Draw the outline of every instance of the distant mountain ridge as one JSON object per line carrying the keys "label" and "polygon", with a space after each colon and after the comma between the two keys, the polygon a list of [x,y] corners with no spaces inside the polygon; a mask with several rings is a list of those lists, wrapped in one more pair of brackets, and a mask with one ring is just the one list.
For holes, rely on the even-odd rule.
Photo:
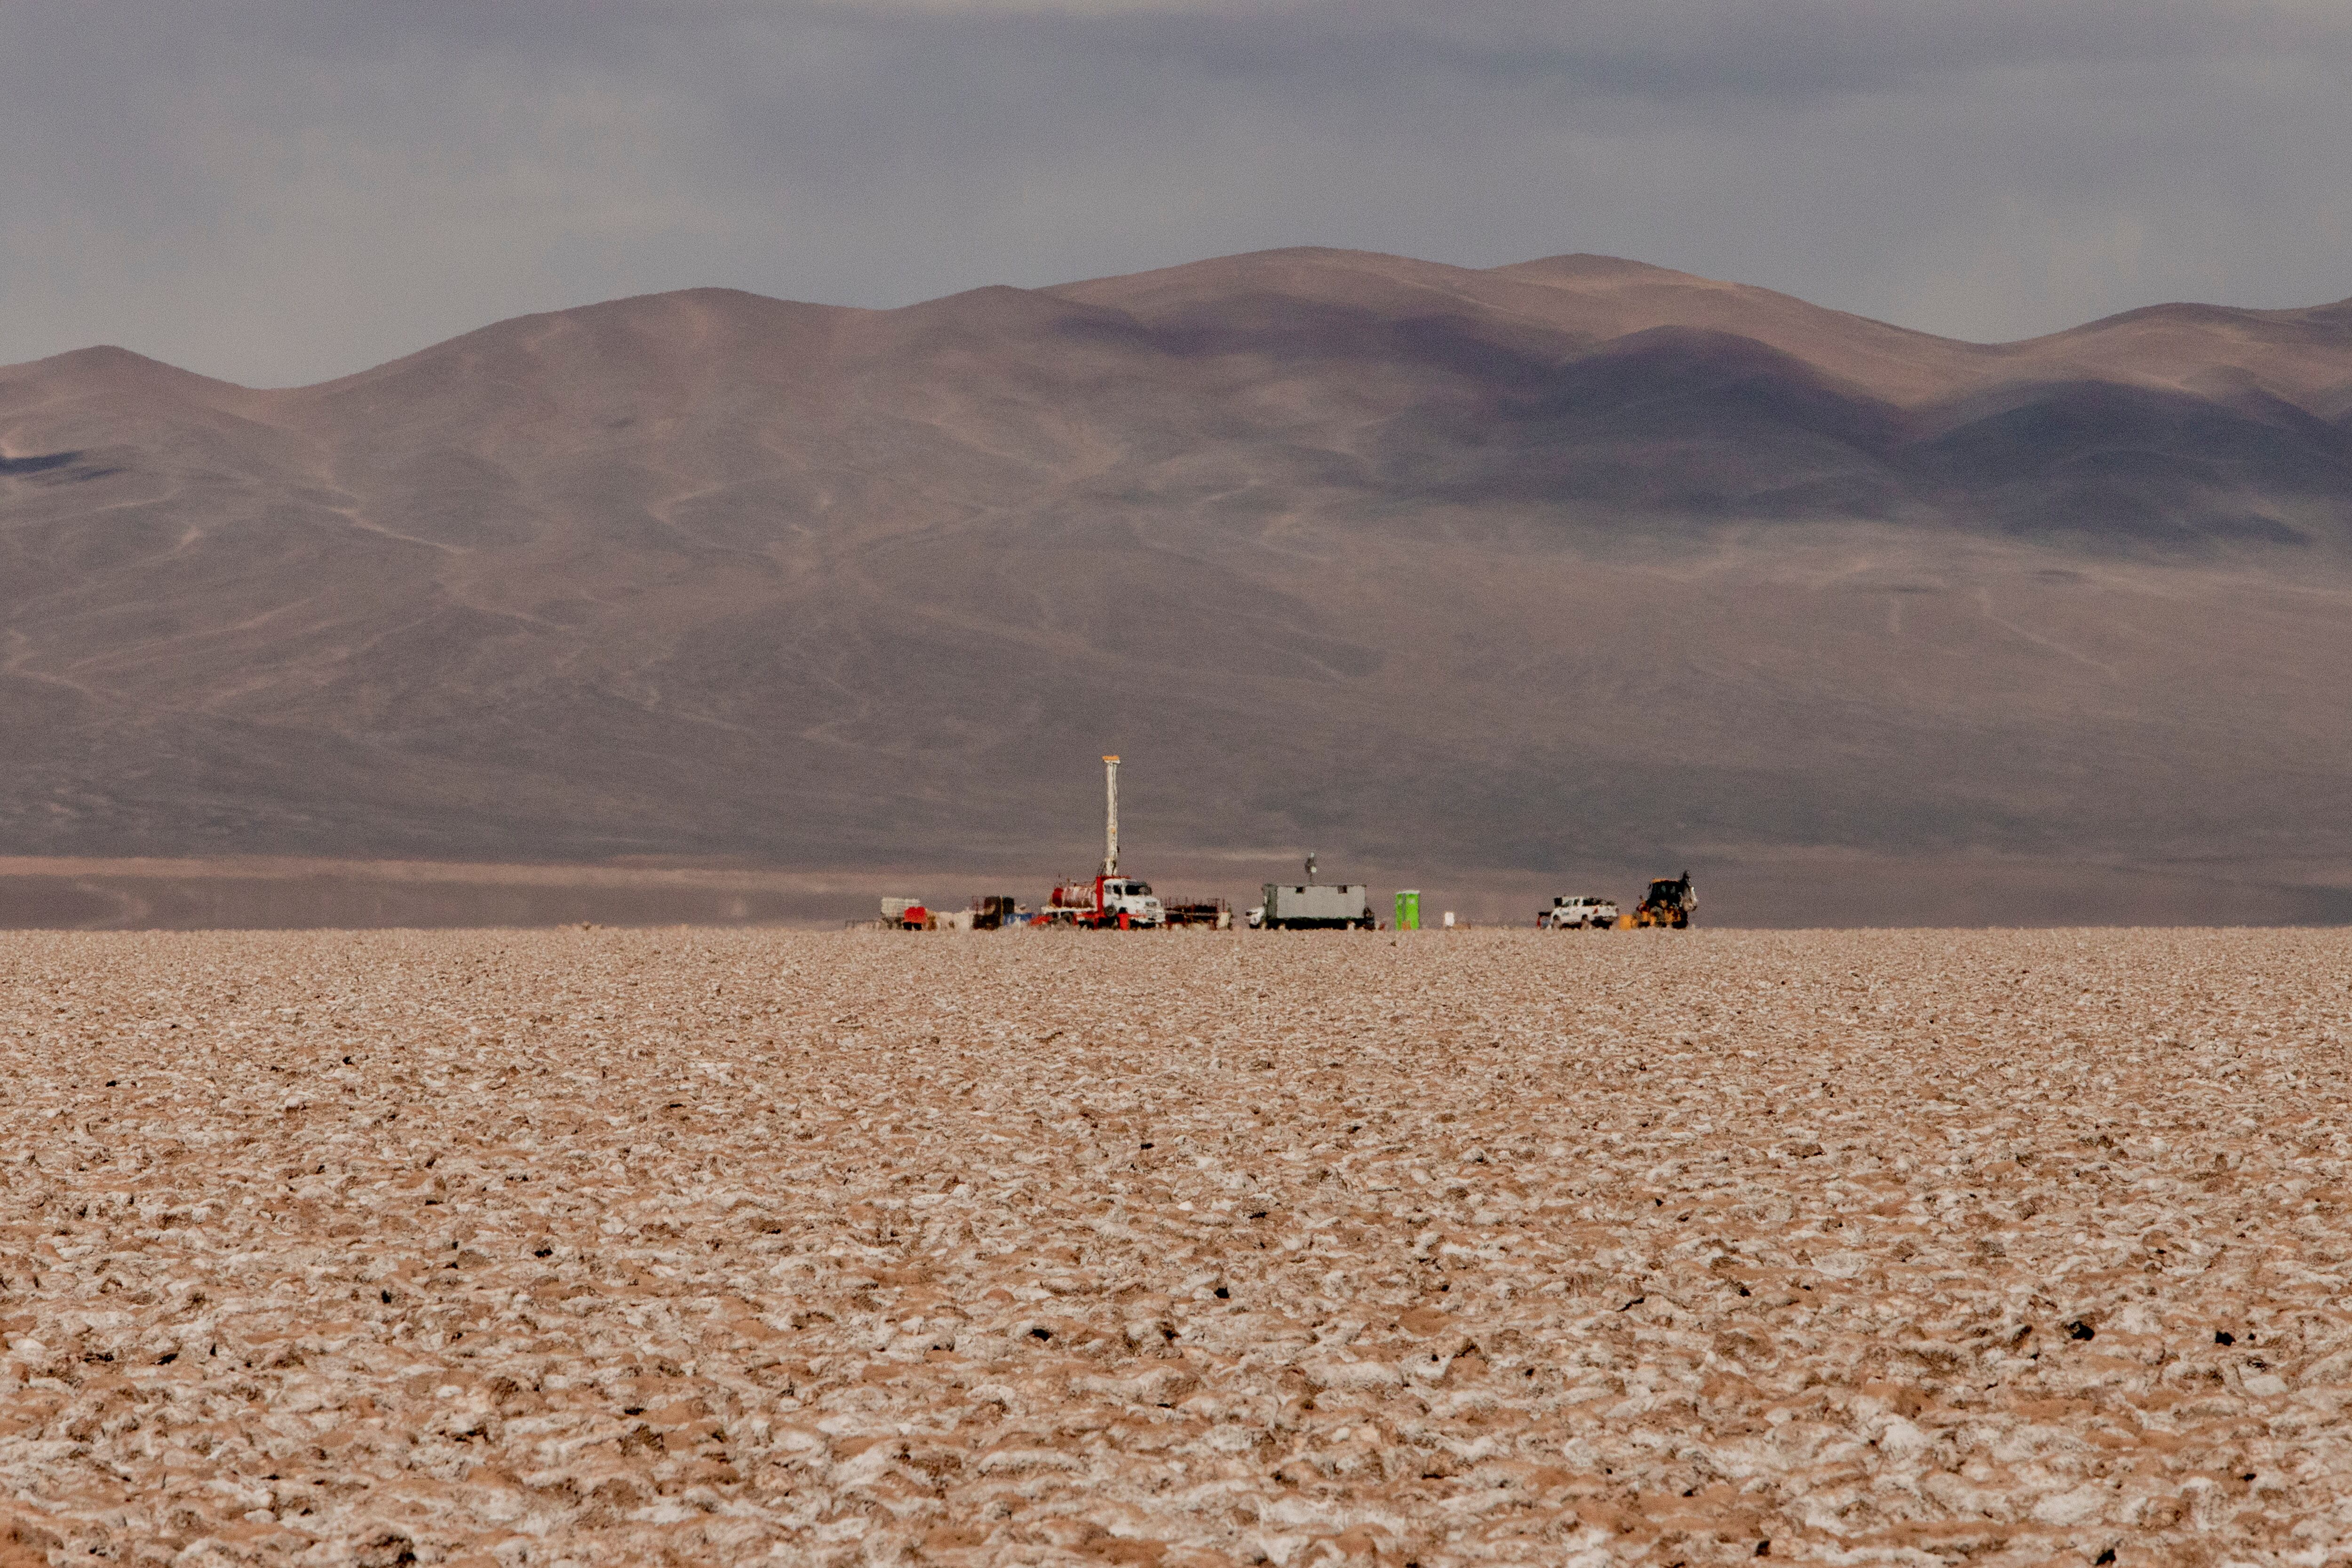
{"label": "distant mountain ridge", "polygon": [[1306,843],[1379,867],[1478,874],[1845,855],[1874,879],[1925,855],[2106,868],[2235,867],[2306,915],[2352,881],[2347,732],[2328,690],[2352,665],[2352,301],[2293,311],[2155,306],[2019,344],[1966,344],[1639,263],[1573,255],[1480,271],[1356,252],[1289,249],[1034,290],[991,288],[891,311],[819,307],[703,289],[515,319],[316,387],[247,390],[106,348],[0,369],[1,851],[15,854],[322,854],[532,859],[710,855],[773,866],[1081,864],[1092,837],[1087,761],[1104,749],[1135,755],[1136,826],[1200,865]]}

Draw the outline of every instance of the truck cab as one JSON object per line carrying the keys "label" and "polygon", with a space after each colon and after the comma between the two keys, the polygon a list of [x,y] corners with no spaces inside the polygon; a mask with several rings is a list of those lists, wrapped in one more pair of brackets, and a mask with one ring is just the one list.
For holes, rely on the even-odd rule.
{"label": "truck cab", "polygon": [[1116,924],[1122,914],[1129,926],[1157,927],[1165,924],[1165,907],[1147,882],[1128,877],[1106,877],[1099,880],[1098,916],[1106,923]]}

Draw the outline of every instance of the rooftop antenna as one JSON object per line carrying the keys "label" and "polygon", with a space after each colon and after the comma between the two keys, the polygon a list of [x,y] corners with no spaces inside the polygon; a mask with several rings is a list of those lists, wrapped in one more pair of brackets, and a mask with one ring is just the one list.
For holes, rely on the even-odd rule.
{"label": "rooftop antenna", "polygon": [[1107,825],[1106,853],[1103,874],[1106,878],[1118,876],[1118,773],[1120,758],[1115,754],[1104,755],[1107,779]]}

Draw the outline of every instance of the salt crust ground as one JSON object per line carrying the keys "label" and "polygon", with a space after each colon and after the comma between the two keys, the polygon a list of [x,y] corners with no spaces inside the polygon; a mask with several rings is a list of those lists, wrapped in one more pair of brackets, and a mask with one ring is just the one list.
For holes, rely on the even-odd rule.
{"label": "salt crust ground", "polygon": [[573,932],[5,937],[0,951],[0,1563],[2308,1563],[2352,1561],[2352,1388],[2344,1048],[2352,940],[2287,932],[913,937]]}

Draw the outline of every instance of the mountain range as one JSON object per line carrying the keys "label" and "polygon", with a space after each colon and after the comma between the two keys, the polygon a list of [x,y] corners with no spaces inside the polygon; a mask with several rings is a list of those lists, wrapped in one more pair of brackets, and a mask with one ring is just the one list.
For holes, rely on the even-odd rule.
{"label": "mountain range", "polygon": [[0,855],[742,866],[1033,892],[1098,855],[1102,753],[1122,753],[1129,864],[1237,895],[1317,848],[1328,872],[1444,889],[1477,913],[1692,868],[1706,918],[1748,922],[2352,919],[2352,301],[2292,311],[2159,305],[2016,344],[1967,344],[1640,263],[1580,255],[1476,270],[1366,253],[1299,248],[1039,289],[990,288],[889,311],[833,308],[702,289],[517,318],[320,386],[255,391],[102,347],[0,369]]}

